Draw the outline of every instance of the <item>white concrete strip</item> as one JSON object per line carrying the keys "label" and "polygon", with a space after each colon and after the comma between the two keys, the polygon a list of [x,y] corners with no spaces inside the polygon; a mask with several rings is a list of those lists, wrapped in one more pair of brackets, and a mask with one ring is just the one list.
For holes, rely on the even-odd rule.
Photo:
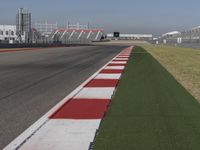
{"label": "white concrete strip", "polygon": [[128,58],[116,58],[113,60],[128,60]]}
{"label": "white concrete strip", "polygon": [[32,138],[32,139],[25,143],[20,149],[21,150],[30,150],[34,149],[39,150],[67,150],[65,149],[74,150],[88,150],[91,142],[93,142],[95,135],[96,131],[99,127],[101,119],[87,120],[80,120],[60,119],[51,119],[49,122],[44,125],[42,129],[37,132]]}
{"label": "white concrete strip", "polygon": [[93,87],[91,88],[84,88],[73,98],[81,99],[79,98],[92,99],[111,99],[112,96],[114,92],[115,88],[116,87],[110,88],[95,88],[97,87],[93,88]]}
{"label": "white concrete strip", "polygon": [[121,75],[122,74],[99,74],[94,78],[97,79],[120,79]]}
{"label": "white concrete strip", "polygon": [[114,70],[122,70],[126,67],[124,66],[119,66],[121,65],[117,66],[108,66],[103,69],[107,70],[111,69]]}
{"label": "white concrete strip", "polygon": [[111,64],[127,64],[127,61],[112,61]]}

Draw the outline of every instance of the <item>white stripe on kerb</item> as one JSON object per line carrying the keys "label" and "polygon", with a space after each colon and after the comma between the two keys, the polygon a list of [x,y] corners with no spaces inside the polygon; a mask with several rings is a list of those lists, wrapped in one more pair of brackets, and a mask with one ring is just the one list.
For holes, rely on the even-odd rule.
{"label": "white stripe on kerb", "polygon": [[116,58],[113,60],[128,60],[128,58]]}
{"label": "white stripe on kerb", "polygon": [[125,58],[129,58],[129,56],[122,56],[118,55],[117,57]]}
{"label": "white stripe on kerb", "polygon": [[111,64],[127,64],[127,61],[112,61]]}
{"label": "white stripe on kerb", "polygon": [[30,150],[34,149],[39,150],[64,150],[68,149],[71,150],[88,150],[91,142],[94,140],[95,135],[96,131],[99,127],[100,123],[100,119],[81,120],[61,119],[51,119],[48,123],[43,126],[35,135],[20,148],[20,150]]}
{"label": "white stripe on kerb", "polygon": [[116,70],[120,70],[118,69],[122,70],[126,67],[123,66],[106,66],[108,67],[103,68],[107,70],[111,69]]}
{"label": "white stripe on kerb", "polygon": [[112,96],[115,89],[115,87],[111,88],[84,88],[73,98],[80,98],[78,99],[82,98],[85,99],[83,98],[88,99],[111,99]]}
{"label": "white stripe on kerb", "polygon": [[130,54],[120,54],[117,56],[130,56]]}
{"label": "white stripe on kerb", "polygon": [[122,74],[100,74],[96,76],[95,79],[120,79],[121,75]]}

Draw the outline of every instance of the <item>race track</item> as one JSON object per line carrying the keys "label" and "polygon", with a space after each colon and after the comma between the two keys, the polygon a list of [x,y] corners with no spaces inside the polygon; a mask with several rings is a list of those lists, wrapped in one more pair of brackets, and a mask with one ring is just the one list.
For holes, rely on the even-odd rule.
{"label": "race track", "polygon": [[0,53],[0,128],[0,150],[4,147],[32,124],[73,90],[112,58],[125,47],[119,46],[88,46],[86,47],[73,47],[53,48],[37,50]]}

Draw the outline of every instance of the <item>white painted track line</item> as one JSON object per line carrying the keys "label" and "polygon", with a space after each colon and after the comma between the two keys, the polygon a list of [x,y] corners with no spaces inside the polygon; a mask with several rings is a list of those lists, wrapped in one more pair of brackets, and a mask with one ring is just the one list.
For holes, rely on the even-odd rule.
{"label": "white painted track line", "polygon": [[52,119],[40,129],[40,131],[35,134],[30,141],[27,142],[19,149],[24,150],[33,150],[31,149],[40,150],[88,150],[89,148],[89,143],[93,141],[95,136],[96,131],[99,127],[100,122],[101,120],[100,119],[88,120],[79,120],[59,119]]}
{"label": "white painted track line", "polygon": [[100,74],[96,76],[95,79],[120,79],[121,75],[122,74]]}
{"label": "white painted track line", "polygon": [[73,98],[78,98],[76,99],[80,98],[85,99],[83,98],[88,99],[111,99],[112,96],[115,89],[115,87],[111,88],[98,88],[94,87],[96,88],[84,88]]}

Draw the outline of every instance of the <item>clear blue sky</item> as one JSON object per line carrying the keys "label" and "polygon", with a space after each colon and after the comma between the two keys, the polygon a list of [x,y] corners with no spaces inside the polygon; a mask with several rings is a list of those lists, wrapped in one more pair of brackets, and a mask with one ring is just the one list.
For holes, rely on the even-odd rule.
{"label": "clear blue sky", "polygon": [[0,0],[0,24],[15,24],[15,15],[19,7],[25,7],[29,8],[32,13],[33,24],[36,21],[41,21],[58,22],[60,26],[63,26],[67,20],[74,23],[79,22],[86,25],[88,21],[94,27],[100,27],[104,28],[106,32],[120,31],[126,33],[152,33],[154,34],[167,32],[173,30],[182,30],[196,26],[200,25],[200,0]]}

